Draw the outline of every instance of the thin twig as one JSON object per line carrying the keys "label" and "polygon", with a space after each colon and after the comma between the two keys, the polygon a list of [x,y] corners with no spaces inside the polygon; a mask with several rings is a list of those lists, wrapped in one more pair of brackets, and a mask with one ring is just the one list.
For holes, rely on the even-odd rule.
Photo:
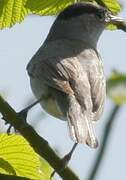
{"label": "thin twig", "polygon": [[115,118],[120,108],[120,106],[116,105],[114,105],[114,106],[109,117],[106,125],[105,128],[103,136],[103,138],[99,152],[94,163],[92,170],[90,171],[91,173],[87,179],[88,180],[94,180],[96,176],[96,175],[98,172],[99,168],[104,156],[107,146],[110,134],[112,130],[114,121],[117,118]]}

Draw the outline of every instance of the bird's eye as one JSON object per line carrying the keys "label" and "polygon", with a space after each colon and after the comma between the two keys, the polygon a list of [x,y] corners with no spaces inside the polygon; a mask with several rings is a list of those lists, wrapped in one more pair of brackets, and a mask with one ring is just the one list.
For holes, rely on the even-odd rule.
{"label": "bird's eye", "polygon": [[104,12],[99,12],[98,11],[97,16],[100,20],[104,20],[105,18],[105,16]]}
{"label": "bird's eye", "polygon": [[97,16],[101,19],[105,18],[104,17],[104,14],[102,13],[98,13]]}

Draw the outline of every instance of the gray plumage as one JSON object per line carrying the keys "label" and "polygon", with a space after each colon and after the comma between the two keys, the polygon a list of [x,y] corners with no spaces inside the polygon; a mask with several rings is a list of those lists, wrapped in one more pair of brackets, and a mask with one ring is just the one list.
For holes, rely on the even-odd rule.
{"label": "gray plumage", "polygon": [[96,148],[98,144],[95,134],[94,129],[95,122],[100,118],[103,110],[106,93],[105,80],[102,63],[100,56],[96,49],[98,40],[100,35],[104,29],[106,24],[106,13],[109,13],[104,8],[87,3],[77,4],[71,6],[67,8],[58,16],[51,29],[48,35],[46,40],[37,52],[32,58],[27,67],[28,73],[30,77],[31,86],[34,93],[37,99],[42,98],[41,104],[44,110],[50,114],[60,119],[67,120],[69,129],[70,135],[73,140],[78,143],[86,143],[91,147]]}

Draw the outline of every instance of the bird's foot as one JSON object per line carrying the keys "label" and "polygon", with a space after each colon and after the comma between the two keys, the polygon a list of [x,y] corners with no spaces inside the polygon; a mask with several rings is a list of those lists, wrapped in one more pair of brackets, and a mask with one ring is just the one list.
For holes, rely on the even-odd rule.
{"label": "bird's foot", "polygon": [[79,143],[75,143],[69,153],[65,155],[62,159],[62,160],[63,169],[67,166],[71,159],[73,153],[75,149],[78,144]]}
{"label": "bird's foot", "polygon": [[19,112],[18,111],[18,116],[20,116],[26,123],[27,117],[27,113],[28,115],[29,110],[41,101],[41,99],[40,99],[36,101],[30,105]]}
{"label": "bird's foot", "polygon": [[17,131],[14,127],[2,117],[2,119],[4,119],[5,121],[5,125],[8,125],[9,123],[9,127],[8,127],[6,132],[7,132],[8,135],[12,134],[11,133],[11,129],[13,128],[15,133],[17,133]]}
{"label": "bird's foot", "polygon": [[[69,153],[65,155],[62,159],[62,164],[61,171],[64,170],[70,161],[73,153],[75,149],[78,144],[79,143],[75,143]],[[51,180],[52,178],[56,172],[55,170],[54,170],[51,175],[50,178]]]}
{"label": "bird's foot", "polygon": [[[40,99],[36,101],[30,105],[19,112],[17,112],[17,114],[20,118],[21,116],[21,118],[26,124],[27,116],[27,115],[30,109],[41,101],[41,99]],[[17,130],[8,122],[7,121],[3,116],[2,118],[4,121],[5,119],[5,125],[9,124],[9,126],[7,130],[7,134],[10,134],[11,133],[11,129],[14,128],[14,131],[17,132]]]}

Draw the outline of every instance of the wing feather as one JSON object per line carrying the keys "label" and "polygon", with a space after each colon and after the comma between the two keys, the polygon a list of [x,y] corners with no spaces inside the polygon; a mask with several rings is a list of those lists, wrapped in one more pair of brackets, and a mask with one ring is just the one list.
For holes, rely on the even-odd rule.
{"label": "wing feather", "polygon": [[93,116],[93,121],[95,121],[99,120],[103,111],[105,99],[106,97],[106,82],[103,70],[103,68],[102,62],[99,56],[98,62],[97,60],[91,69],[90,67],[89,79],[91,90],[91,95],[93,106],[92,113],[93,111],[94,118]]}

